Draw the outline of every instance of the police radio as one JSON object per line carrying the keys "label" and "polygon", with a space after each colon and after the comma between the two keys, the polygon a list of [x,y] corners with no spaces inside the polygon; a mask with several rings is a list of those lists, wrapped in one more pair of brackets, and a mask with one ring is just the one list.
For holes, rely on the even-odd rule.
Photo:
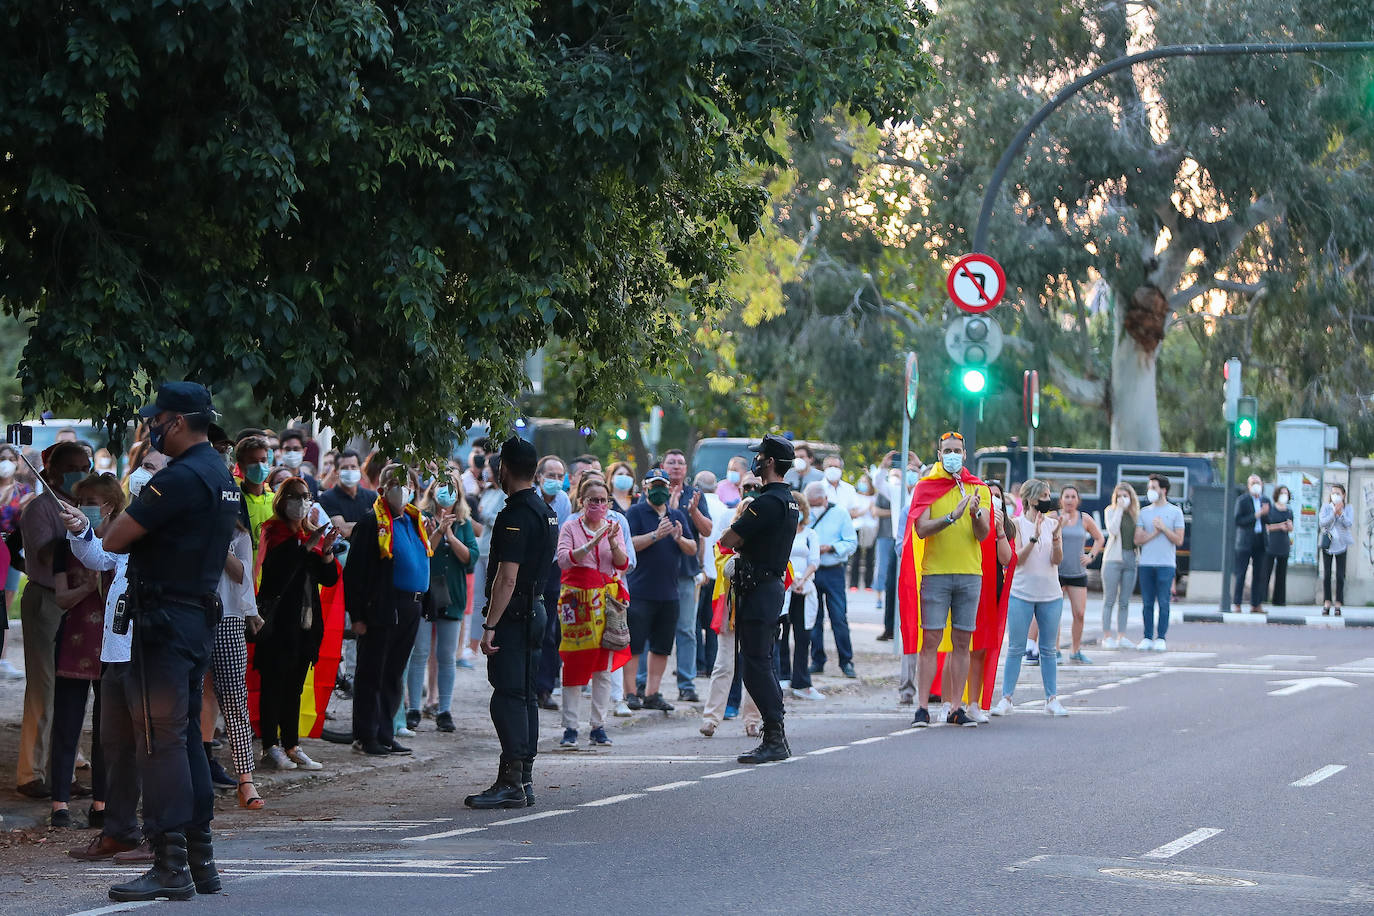
{"label": "police radio", "polygon": [[129,600],[128,589],[120,596],[115,605],[111,629],[114,634],[123,636],[128,634],[131,617],[131,610],[129,606]]}

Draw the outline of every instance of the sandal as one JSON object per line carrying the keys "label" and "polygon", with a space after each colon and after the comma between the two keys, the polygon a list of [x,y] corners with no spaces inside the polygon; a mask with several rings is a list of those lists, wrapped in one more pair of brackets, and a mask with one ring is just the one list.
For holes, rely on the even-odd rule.
{"label": "sandal", "polygon": [[1342,608],[1339,606],[1335,606],[1333,609],[1333,613],[1335,617],[1342,617]]}
{"label": "sandal", "polygon": [[[253,780],[239,782],[237,788],[238,803],[241,808],[252,810],[259,810],[265,807],[265,801],[258,795]],[[250,795],[243,790],[246,786]]]}

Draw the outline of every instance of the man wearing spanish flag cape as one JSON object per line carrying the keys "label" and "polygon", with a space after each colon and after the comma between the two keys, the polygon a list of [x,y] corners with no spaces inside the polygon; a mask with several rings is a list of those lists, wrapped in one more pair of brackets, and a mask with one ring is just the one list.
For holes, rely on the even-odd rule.
{"label": "man wearing spanish flag cape", "polygon": [[951,625],[948,664],[956,695],[951,697],[947,724],[975,727],[978,722],[964,709],[963,688],[968,679],[971,641],[978,622],[980,598],[985,590],[995,597],[996,555],[984,553],[983,542],[991,537],[994,509],[987,485],[964,468],[964,441],[960,434],[948,431],[939,438],[939,463],[916,486],[908,514],[909,524],[916,537],[906,537],[899,578],[899,598],[904,645],[909,649],[919,647],[917,709],[912,726],[929,726],[928,697],[937,673],[937,655],[947,622]]}

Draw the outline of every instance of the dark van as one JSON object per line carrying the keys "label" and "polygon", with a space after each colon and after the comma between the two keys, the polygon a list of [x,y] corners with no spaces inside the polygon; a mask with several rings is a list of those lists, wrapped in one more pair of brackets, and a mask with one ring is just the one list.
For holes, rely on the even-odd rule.
{"label": "dark van", "polygon": [[[1221,484],[1221,475],[1216,471],[1215,455],[1207,454],[1123,452],[1085,449],[1048,449],[1036,448],[1034,463],[1034,475],[1047,481],[1055,495],[1066,485],[1077,487],[1082,499],[1082,509],[1099,522],[1117,483],[1129,483],[1144,502],[1149,475],[1158,474],[1170,481],[1169,500],[1181,507],[1185,517],[1185,540],[1178,552],[1178,571],[1180,576],[1187,573],[1192,519],[1191,493],[1194,487]],[[1028,450],[1020,446],[977,449],[974,472],[984,480],[998,481],[1013,498],[1016,489],[1028,476]]]}
{"label": "dark van", "polygon": [[[737,456],[744,458],[747,464],[752,463],[753,453],[748,451],[748,446],[759,442],[761,437],[752,438],[742,437],[711,437],[698,440],[693,449],[690,462],[690,471],[693,475],[702,470],[712,471],[718,479],[724,479],[730,458]],[[828,442],[799,439],[794,441],[794,446],[805,446],[810,448],[818,464],[827,457],[840,454],[840,446]]]}

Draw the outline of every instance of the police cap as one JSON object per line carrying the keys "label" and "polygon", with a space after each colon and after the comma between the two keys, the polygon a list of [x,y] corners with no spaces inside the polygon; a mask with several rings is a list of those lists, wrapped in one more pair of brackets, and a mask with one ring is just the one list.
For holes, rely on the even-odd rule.
{"label": "police cap", "polygon": [[766,434],[758,445],[749,445],[748,450],[760,453],[762,456],[776,459],[780,461],[792,461],[795,456],[794,448],[792,442],[776,434]]}
{"label": "police cap", "polygon": [[193,382],[182,381],[163,383],[159,388],[155,402],[139,410],[139,416],[146,419],[163,412],[171,412],[181,414],[213,413],[213,406],[209,390],[203,386]]}

